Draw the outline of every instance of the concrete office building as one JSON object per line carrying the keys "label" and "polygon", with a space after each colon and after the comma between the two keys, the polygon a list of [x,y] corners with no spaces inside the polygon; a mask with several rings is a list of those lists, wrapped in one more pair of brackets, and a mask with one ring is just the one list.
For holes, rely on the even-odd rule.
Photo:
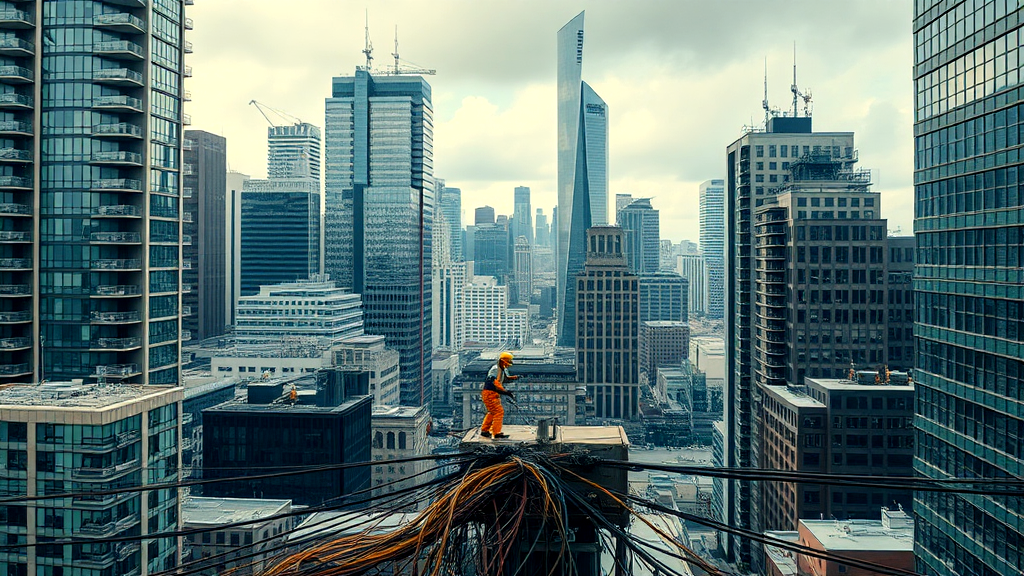
{"label": "concrete office building", "polygon": [[360,335],[348,337],[332,347],[329,353],[332,366],[369,373],[369,394],[373,396],[373,406],[399,406],[400,400],[399,355],[397,351],[385,347],[385,337],[376,335]]}
{"label": "concrete office building", "polygon": [[245,182],[251,178],[247,175],[236,171],[228,171],[226,177],[227,210],[225,227],[227,232],[227,261],[228,265],[226,273],[228,284],[227,292],[225,296],[228,309],[228,323],[233,325],[235,321],[235,309],[238,299],[241,295],[241,231],[242,197]]}
{"label": "concrete office building", "polygon": [[714,179],[703,182],[699,187],[700,249],[707,265],[709,294],[707,316],[711,319],[722,319],[724,309],[725,240],[725,180]]}
{"label": "concrete office building", "polygon": [[498,283],[492,276],[477,276],[463,287],[463,345],[484,346],[501,345],[517,349],[527,343],[528,333],[527,312],[525,308],[509,308],[509,287]]}
{"label": "concrete office building", "polygon": [[307,280],[260,287],[259,294],[239,298],[235,336],[237,345],[241,347],[281,347],[290,341],[301,342],[325,350],[352,336],[362,335],[364,322],[360,296],[338,287],[334,282],[325,280],[320,276]]}
{"label": "concrete office building", "polygon": [[707,263],[702,255],[679,255],[677,259],[678,272],[687,281],[688,297],[688,312],[698,316],[706,316],[709,305],[710,295],[709,291]]}
{"label": "concrete office building", "polygon": [[[917,312],[915,369],[917,446],[915,472],[926,479],[970,474],[984,478],[1023,477],[1024,471],[1024,394],[1019,378],[1024,372],[1024,336],[1019,319],[1024,317],[1024,301],[1020,219],[1021,189],[1024,94],[1020,47],[1024,41],[1024,7],[1014,2],[916,2],[914,7],[915,99],[915,227],[918,256],[914,279]],[[1024,520],[1015,497],[920,492],[915,502],[917,571],[929,575],[1017,573],[1024,562]]]}
{"label": "concrete office building", "polygon": [[556,268],[558,299],[558,343],[563,346],[574,346],[576,331],[576,275],[582,272],[586,254],[586,232],[591,226],[608,224],[608,112],[607,105],[588,84],[582,81],[584,33],[584,13],[582,12],[557,32],[557,190],[559,211],[556,229],[553,217],[553,230],[557,229]]}
{"label": "concrete office building", "polygon": [[[247,395],[204,410],[204,478],[237,477],[236,470],[251,468],[277,468],[299,466],[326,466],[369,461],[371,456],[371,411],[372,397],[368,395],[368,373],[336,370],[322,370],[315,375],[305,375],[248,383]],[[291,499],[294,504],[319,505],[347,494],[370,488],[370,471],[368,467],[334,469],[307,474],[249,481],[243,479],[210,483],[204,486],[204,495],[212,497]],[[294,403],[288,398],[292,385],[297,386],[297,399]]]}
{"label": "concrete office building", "polygon": [[512,287],[514,295],[514,304],[529,306],[533,290],[533,257],[532,246],[524,236],[519,236],[515,241],[513,274]]}
{"label": "concrete office building", "polygon": [[7,543],[23,546],[40,538],[69,539],[80,543],[67,547],[68,554],[54,554],[45,547],[29,546],[4,558],[7,572],[14,574],[62,573],[72,575],[103,573],[148,575],[172,570],[181,563],[177,538],[150,539],[144,547],[134,538],[178,530],[178,493],[175,489],[90,496],[81,493],[115,491],[120,488],[179,482],[181,466],[179,447],[182,388],[167,386],[111,385],[62,382],[37,385],[15,385],[0,390],[0,441],[5,449],[5,478],[7,497],[34,497],[73,483],[77,496],[55,501],[7,502],[0,531]]}
{"label": "concrete office building", "polygon": [[512,268],[510,260],[512,253],[510,249],[510,240],[508,227],[497,224],[478,224],[474,236],[474,274],[484,276],[492,276],[501,284],[507,283],[511,274]]}
{"label": "concrete office building", "polygon": [[[463,245],[461,193],[460,188],[446,187],[444,179],[436,179],[436,192],[438,200],[438,209],[435,216],[443,215],[449,234],[449,249],[452,261],[461,263],[466,259]],[[439,226],[435,226],[435,232]]]}
{"label": "concrete office building", "polygon": [[689,286],[687,280],[679,275],[671,272],[657,272],[657,273],[641,275],[639,280],[640,298],[640,321],[666,321],[687,323],[689,319],[688,292]]}
{"label": "concrete office building", "polygon": [[653,209],[649,198],[633,199],[628,205],[618,211],[617,218],[618,225],[623,229],[627,261],[631,273],[640,275],[657,273],[660,268],[660,214],[658,210]]}
{"label": "concrete office building", "polygon": [[577,364],[580,382],[587,385],[588,395],[594,398],[596,418],[632,420],[637,418],[639,411],[639,278],[629,272],[623,248],[623,230],[617,227],[599,226],[587,230],[587,251],[584,271],[576,279],[579,309],[576,319],[576,336]]}
{"label": "concrete office building", "polygon": [[639,335],[639,351],[640,371],[646,374],[649,382],[656,379],[658,367],[677,366],[687,359],[689,350],[689,328],[687,324],[679,321],[641,321]]}
{"label": "concrete office building", "polygon": [[357,68],[353,76],[333,78],[331,98],[326,99],[326,167],[325,171],[326,221],[325,239],[327,250],[324,270],[342,286],[362,295],[367,332],[386,336],[388,345],[401,354],[402,405],[416,406],[430,403],[433,303],[431,277],[435,203],[433,169],[433,116],[430,85],[420,76],[373,76],[366,68]]}
{"label": "concrete office building", "polygon": [[182,308],[191,312],[182,316],[182,341],[193,338],[200,340],[224,334],[230,324],[229,309],[224,300],[228,290],[229,263],[228,258],[226,176],[226,138],[199,130],[185,130],[182,200],[185,212],[192,218],[185,218],[182,225]]}
{"label": "concrete office building", "polygon": [[268,126],[268,178],[272,180],[280,179],[311,178],[315,183],[315,189],[318,195],[321,191],[321,132],[319,128],[307,123],[297,123],[292,125]]}
{"label": "concrete office building", "polygon": [[[726,208],[726,268],[725,312],[727,352],[726,365],[732,367],[727,374],[727,398],[725,419],[732,432],[727,437],[727,467],[749,467],[758,465],[756,454],[752,454],[752,427],[754,389],[755,283],[757,276],[755,268],[756,243],[754,233],[754,212],[789,179],[790,163],[813,152],[826,152],[846,170],[852,170],[857,158],[854,149],[854,138],[851,132],[812,132],[811,117],[776,116],[769,118],[764,130],[750,130],[727,147]],[[757,482],[735,482],[727,512],[727,523],[745,529],[757,529],[751,518],[751,497],[749,491]],[[751,562],[751,545],[746,539],[731,539],[730,560],[747,563]]]}
{"label": "concrete office building", "polygon": [[[321,199],[317,182],[308,177],[270,180],[246,180],[243,184],[240,223],[240,296],[256,294],[262,286],[303,280],[319,274],[321,269],[321,240],[320,223]],[[273,238],[275,242],[268,242],[267,238]]]}
{"label": "concrete office building", "polygon": [[531,199],[530,187],[519,186],[514,189],[514,208],[513,217],[511,221],[511,236],[514,241],[521,236],[525,237],[530,245],[534,245],[534,231],[533,216],[530,199]]}
{"label": "concrete office building", "polygon": [[4,34],[3,70],[0,80],[0,110],[3,114],[0,222],[0,383],[101,377],[113,381],[156,384],[178,383],[180,362],[180,319],[181,133],[189,118],[182,113],[184,79],[192,70],[183,64],[187,45],[182,39],[192,20],[184,17],[185,1],[169,0],[149,9],[137,3],[113,5],[84,3],[66,4],[76,17],[57,15],[55,4],[40,2],[6,4],[0,27]]}
{"label": "concrete office building", "polygon": [[440,350],[459,351],[462,347],[462,316],[463,312],[462,293],[466,278],[467,263],[455,260],[449,240],[450,227],[445,213],[439,211],[436,215],[435,249],[432,255],[432,292],[434,300],[432,311],[432,340],[435,351]]}
{"label": "concrete office building", "polygon": [[[423,473],[434,464],[430,461],[420,460],[411,462],[389,463],[389,461],[417,457],[429,453],[427,431],[430,420],[430,413],[423,407],[385,406],[375,406],[372,411],[371,422],[373,441],[371,453],[374,463],[371,478],[374,498],[382,498],[392,493],[406,489],[432,479]],[[404,508],[408,510],[417,509],[417,505]]]}
{"label": "concrete office building", "polygon": [[[516,362],[513,372],[521,378],[508,384],[508,388],[515,391],[520,407],[516,412],[506,409],[505,424],[522,424],[535,425],[538,418],[557,418],[559,425],[583,425],[587,423],[588,411],[593,412],[592,404],[588,402],[586,387],[577,381],[575,367],[571,364],[558,364],[547,358],[528,358],[526,354],[516,354]],[[467,364],[453,382],[455,414],[456,418],[454,425],[458,428],[467,428],[480,425],[486,412],[480,393],[480,383],[497,360],[483,357]]]}
{"label": "concrete office building", "polygon": [[[181,418],[182,423],[180,447],[182,462],[182,479],[202,477],[203,457],[203,437],[202,410],[234,398],[236,386],[242,381],[239,377],[221,376],[216,373],[205,373],[199,374],[186,372],[183,377],[184,395]],[[202,485],[188,487],[188,493],[197,495],[202,493]]]}
{"label": "concrete office building", "polygon": [[[185,535],[184,539],[192,555],[182,560],[189,563],[188,570],[203,576],[215,576],[229,570],[242,576],[262,573],[280,553],[279,549],[287,540],[287,536],[299,522],[299,516],[292,514],[291,500],[272,500],[249,498],[224,498],[190,497],[184,500],[181,507],[182,529],[186,531],[201,531]],[[245,523],[240,526],[227,526],[239,523]]]}

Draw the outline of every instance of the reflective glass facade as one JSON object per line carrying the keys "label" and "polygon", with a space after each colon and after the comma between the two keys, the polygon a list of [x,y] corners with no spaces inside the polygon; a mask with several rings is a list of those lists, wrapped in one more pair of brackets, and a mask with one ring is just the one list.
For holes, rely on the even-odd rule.
{"label": "reflective glass facade", "polygon": [[607,106],[590,86],[582,81],[584,16],[583,11],[557,32],[557,108],[558,112],[557,143],[558,154],[557,189],[561,218],[553,218],[553,230],[557,230],[556,251],[556,273],[558,297],[558,345],[575,346],[576,282],[572,281],[583,269],[586,256],[586,230],[593,225],[607,224]]}
{"label": "reflective glass facade", "polygon": [[325,270],[343,286],[363,295],[367,333],[386,336],[388,346],[400,352],[401,404],[415,406],[428,404],[431,395],[432,305],[431,273],[434,200],[433,157],[433,121],[430,85],[420,76],[373,76],[359,68],[353,77],[335,77],[331,98],[326,100],[326,158],[325,181],[326,203],[326,247]]}
{"label": "reflective glass facade", "polygon": [[316,182],[309,178],[268,180],[247,180],[243,185],[241,212],[241,296],[248,296],[260,292],[260,287],[303,280],[320,273],[320,196],[316,191]]}
{"label": "reflective glass facade", "polygon": [[[969,0],[964,2],[916,0],[914,25],[916,105],[915,143],[916,323],[916,473],[933,478],[964,477],[1001,478],[1024,476],[1024,325],[1024,264],[1021,175],[1024,171],[1024,88],[1022,84],[1021,45],[1024,40],[1024,8],[1015,0]],[[1024,559],[1024,510],[1020,496],[917,493],[914,502],[917,572],[929,575],[989,576],[1019,573]]]}
{"label": "reflective glass facade", "polygon": [[623,229],[627,262],[631,273],[636,274],[653,274],[659,271],[660,263],[660,213],[652,207],[650,199],[644,198],[635,200],[619,212],[617,216],[618,224]]}
{"label": "reflective glass facade", "polygon": [[461,189],[444,186],[444,180],[437,179],[438,211],[443,213],[445,221],[449,229],[450,257],[453,262],[463,262],[465,259],[463,243],[462,223]]}
{"label": "reflective glass facade", "polygon": [[178,382],[180,253],[180,194],[183,58],[183,32],[192,23],[183,17],[183,0],[127,1],[70,0],[65,2],[7,2],[0,28],[0,196],[0,382],[86,378],[152,383]]}
{"label": "reflective glass facade", "polygon": [[707,264],[709,293],[706,314],[710,319],[719,319],[723,317],[724,303],[725,217],[725,180],[715,179],[703,182],[699,188],[700,248]]}

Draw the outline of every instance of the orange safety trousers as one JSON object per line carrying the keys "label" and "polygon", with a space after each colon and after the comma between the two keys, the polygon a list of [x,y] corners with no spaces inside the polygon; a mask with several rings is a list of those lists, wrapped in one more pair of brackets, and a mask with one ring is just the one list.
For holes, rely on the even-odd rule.
{"label": "orange safety trousers", "polygon": [[482,400],[487,410],[487,413],[484,418],[481,430],[483,432],[490,432],[494,435],[500,434],[502,429],[503,417],[504,411],[500,400],[500,396],[498,392],[490,390],[484,390],[482,393]]}

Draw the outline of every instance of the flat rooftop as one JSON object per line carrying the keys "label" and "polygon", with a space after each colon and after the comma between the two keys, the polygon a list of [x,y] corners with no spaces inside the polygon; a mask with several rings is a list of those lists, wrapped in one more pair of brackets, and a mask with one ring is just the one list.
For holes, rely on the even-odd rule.
{"label": "flat rooftop", "polygon": [[165,394],[169,392],[182,389],[175,386],[89,383],[81,382],[54,382],[42,384],[19,384],[0,389],[0,408],[59,408],[71,410],[91,410],[107,408]]}
{"label": "flat rooftop", "polygon": [[[765,552],[782,576],[796,576],[798,572],[797,563],[794,552],[771,545],[764,545]],[[764,534],[769,537],[787,541],[791,543],[799,543],[799,533],[796,531],[769,531]]]}
{"label": "flat rooftop", "polygon": [[259,499],[196,497],[189,497],[184,499],[181,506],[183,523],[187,525],[201,525],[214,526],[264,518],[284,512],[291,507],[292,500]]}
{"label": "flat rooftop", "polygon": [[[629,442],[625,432],[621,426],[556,426],[556,438],[550,442],[554,444],[580,444],[591,445],[628,446]],[[480,430],[477,425],[465,435],[461,443],[463,447],[470,445],[495,445],[536,444],[536,426],[522,425],[506,425],[502,427],[502,432],[509,435],[509,438],[496,440],[480,436]]]}
{"label": "flat rooftop", "polygon": [[805,385],[810,386],[814,383],[826,389],[833,390],[862,391],[878,391],[882,390],[907,392],[915,390],[913,382],[903,383],[873,383],[863,384],[847,379],[837,379],[817,378],[805,377]]}
{"label": "flat rooftop", "polygon": [[350,397],[336,406],[318,406],[312,403],[314,399],[315,391],[301,388],[298,391],[298,402],[292,404],[287,395],[289,389],[285,389],[285,395],[280,399],[268,404],[249,403],[246,396],[237,396],[233,399],[204,410],[206,412],[271,413],[290,414],[328,414],[334,412],[345,412],[356,404],[367,398],[372,398],[372,395],[361,395]]}
{"label": "flat rooftop", "polygon": [[914,526],[887,529],[882,526],[881,520],[851,520],[847,521],[823,520],[800,520],[800,524],[821,543],[823,548],[828,551],[901,552],[913,553],[914,545]]}
{"label": "flat rooftop", "polygon": [[791,387],[776,386],[766,387],[766,393],[777,396],[782,400],[794,406],[800,407],[817,408],[826,408],[824,404],[803,392]]}
{"label": "flat rooftop", "polygon": [[361,512],[341,511],[316,512],[304,520],[287,539],[292,544],[308,539],[320,540],[332,536],[339,536],[363,533],[367,531],[371,534],[378,534],[392,531],[409,523],[418,516],[418,513],[376,513],[370,514]]}
{"label": "flat rooftop", "polygon": [[421,407],[405,406],[383,406],[377,405],[372,408],[372,417],[377,418],[412,418],[424,412],[425,408]]}
{"label": "flat rooftop", "polygon": [[[541,374],[564,375],[576,375],[576,369],[574,365],[568,364],[557,364],[552,361],[546,362],[534,362],[528,361],[518,362],[514,361],[514,364],[509,368],[509,372],[514,375],[521,374]],[[463,375],[470,374],[485,374],[495,362],[492,360],[477,359],[466,365],[463,370]]]}

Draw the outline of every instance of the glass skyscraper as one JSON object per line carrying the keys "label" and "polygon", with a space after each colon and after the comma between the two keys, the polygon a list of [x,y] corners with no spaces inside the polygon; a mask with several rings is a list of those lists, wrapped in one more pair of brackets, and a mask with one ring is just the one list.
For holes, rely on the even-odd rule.
{"label": "glass skyscraper", "polygon": [[625,244],[624,248],[630,272],[634,274],[653,274],[659,271],[660,265],[660,214],[658,210],[653,209],[649,198],[640,198],[635,200],[618,212],[618,224],[623,230]]}
{"label": "glass skyscraper", "polygon": [[319,128],[307,123],[268,127],[268,175],[269,179],[310,177],[315,181],[317,193],[321,190],[321,132]]}
{"label": "glass skyscraper", "polygon": [[699,188],[699,204],[700,248],[707,264],[709,295],[706,316],[713,319],[723,318],[724,303],[725,220],[725,182],[719,178],[702,182]]}
{"label": "glass skyscraper", "polygon": [[71,0],[63,2],[6,2],[0,12],[0,290],[0,382],[100,377],[123,382],[177,383],[179,370],[181,175],[183,78],[192,73],[182,62],[191,47],[182,37],[193,24],[184,15],[184,0],[122,1]]}
{"label": "glass skyscraper", "polygon": [[320,197],[315,180],[308,178],[281,178],[269,180],[246,180],[243,185],[240,221],[240,296],[257,294],[262,286],[306,280],[320,273]]}
{"label": "glass skyscraper", "polygon": [[[1024,232],[1022,175],[1024,171],[1024,69],[1024,28],[1024,9],[1018,0],[916,1],[914,21],[915,79],[915,231],[917,239],[915,290],[916,318],[916,472],[924,477],[1017,478],[1024,476],[1024,297]],[[929,575],[990,576],[1019,573],[1024,560],[1024,510],[1021,497],[921,492],[914,500],[917,571]]]}
{"label": "glass skyscraper", "polygon": [[583,11],[557,32],[557,89],[558,120],[557,133],[558,163],[557,167],[558,205],[562,208],[557,223],[556,273],[558,296],[558,345],[573,346],[575,342],[576,283],[572,281],[583,269],[586,253],[586,230],[592,226],[607,224],[608,136],[607,105],[582,78],[584,12]]}
{"label": "glass skyscraper", "polygon": [[464,261],[463,239],[461,214],[462,210],[460,189],[445,186],[444,180],[437,179],[436,184],[438,211],[443,213],[445,221],[449,229],[450,257],[453,262],[460,262]]}
{"label": "glass skyscraper", "polygon": [[421,76],[374,76],[358,67],[354,76],[333,78],[332,97],[326,100],[326,271],[341,284],[363,295],[367,333],[386,336],[388,346],[400,352],[401,399],[402,405],[426,405],[431,399],[432,302],[431,277],[434,198],[433,161],[433,121],[430,85]]}
{"label": "glass skyscraper", "polygon": [[531,208],[531,192],[529,187],[523,187],[522,186],[514,188],[514,209],[511,227],[511,242],[514,244],[517,239],[521,236],[525,237],[531,246],[534,242],[534,235],[533,214]]}

